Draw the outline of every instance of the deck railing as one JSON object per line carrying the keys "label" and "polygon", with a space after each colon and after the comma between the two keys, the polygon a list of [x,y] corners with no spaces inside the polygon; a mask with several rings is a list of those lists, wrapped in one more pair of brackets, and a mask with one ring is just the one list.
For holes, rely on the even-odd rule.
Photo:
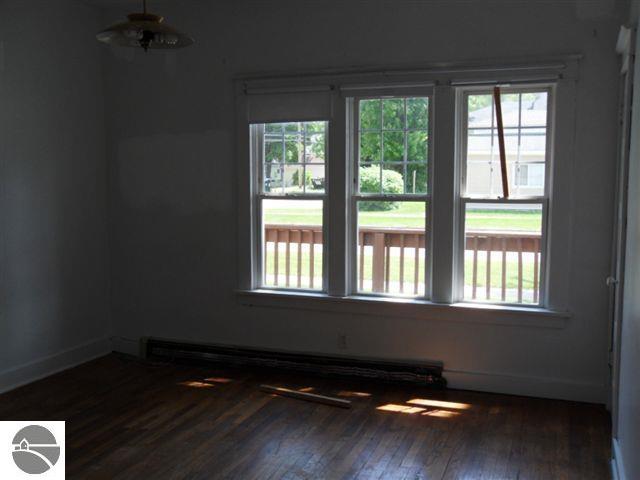
{"label": "deck railing", "polygon": [[[538,303],[539,293],[539,264],[541,243],[539,234],[527,232],[520,233],[496,231],[467,231],[465,243],[465,254],[471,274],[470,285],[465,285],[465,296],[470,295],[471,299],[478,299],[479,293],[484,286],[483,298],[487,300],[507,300],[508,295],[518,302]],[[358,284],[360,291],[370,291],[376,293],[394,292],[417,295],[421,285],[424,286],[424,262],[426,235],[422,229],[366,227],[359,229]],[[265,252],[272,256],[269,260],[272,266],[269,284],[276,286],[319,288],[321,273],[315,264],[318,253],[315,249],[323,244],[322,227],[301,225],[265,225]],[[510,261],[517,266],[515,289],[509,287],[510,282],[507,273],[507,265]],[[531,263],[533,272],[527,280],[530,288],[525,288],[525,265],[531,270]],[[500,269],[498,285],[492,275],[493,266]],[[484,280],[478,273],[484,268]]]}

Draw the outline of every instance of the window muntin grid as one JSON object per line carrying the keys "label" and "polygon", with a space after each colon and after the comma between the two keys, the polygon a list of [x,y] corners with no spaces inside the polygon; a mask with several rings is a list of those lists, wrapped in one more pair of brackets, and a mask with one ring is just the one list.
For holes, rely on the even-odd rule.
{"label": "window muntin grid", "polygon": [[[512,187],[510,193],[512,197],[543,196],[545,191],[544,179],[547,161],[548,107],[549,96],[546,90],[533,90],[511,93],[507,92],[502,95],[502,103],[505,143],[509,181]],[[496,115],[492,94],[485,92],[468,94],[467,99],[466,138],[465,191],[467,196],[493,198],[502,196]],[[531,185],[518,181],[525,175],[523,166],[533,164],[542,165],[543,182]]]}
{"label": "window muntin grid", "polygon": [[429,126],[429,97],[386,97],[382,98],[360,99],[358,107],[358,193],[365,194],[426,194],[428,190]]}
{"label": "window muntin grid", "polygon": [[281,195],[294,194],[299,195],[324,193],[326,180],[327,122],[321,121],[314,122],[293,122],[264,124],[262,171],[260,181],[261,193],[271,195]]}

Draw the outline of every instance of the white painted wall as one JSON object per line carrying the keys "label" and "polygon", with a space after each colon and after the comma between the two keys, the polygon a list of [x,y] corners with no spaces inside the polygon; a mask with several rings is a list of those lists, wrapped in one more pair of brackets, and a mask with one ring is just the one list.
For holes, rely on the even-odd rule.
{"label": "white painted wall", "polygon": [[74,0],[1,0],[0,5],[0,391],[109,351],[106,197],[106,156],[102,65],[100,48],[94,40],[95,32],[101,24],[100,12]]}
{"label": "white painted wall", "polygon": [[[452,1],[448,2],[238,1],[190,1],[155,4],[170,22],[196,36],[197,46],[166,56],[129,51],[112,51],[106,64],[110,175],[112,282],[112,308],[115,335],[133,340],[146,336],[312,352],[390,358],[443,360],[451,386],[604,402],[608,380],[607,355],[607,288],[603,282],[609,271],[616,141],[617,59],[614,50],[619,22],[610,1],[591,9],[587,2]],[[558,158],[576,165],[575,181],[568,185],[575,209],[565,220],[571,225],[570,307],[573,316],[562,329],[482,324],[436,321],[426,311],[423,319],[240,306],[236,297],[236,249],[236,183],[233,76],[248,71],[267,72],[473,60],[583,53],[578,87],[575,158]],[[127,8],[109,9],[106,20],[117,20],[127,13]],[[116,348],[135,352],[136,344],[123,339]],[[346,334],[348,349],[338,350],[338,335]]]}

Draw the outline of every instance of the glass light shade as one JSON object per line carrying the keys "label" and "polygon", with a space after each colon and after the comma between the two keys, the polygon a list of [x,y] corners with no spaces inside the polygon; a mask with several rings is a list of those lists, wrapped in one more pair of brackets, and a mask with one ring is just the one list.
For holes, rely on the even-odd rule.
{"label": "glass light shade", "polygon": [[180,32],[172,27],[164,23],[164,18],[160,16],[146,13],[138,13],[128,15],[128,21],[113,25],[98,33],[96,37],[99,41],[111,45],[126,47],[141,47],[145,50],[152,49],[174,49],[186,47],[193,44],[194,40],[189,36]]}

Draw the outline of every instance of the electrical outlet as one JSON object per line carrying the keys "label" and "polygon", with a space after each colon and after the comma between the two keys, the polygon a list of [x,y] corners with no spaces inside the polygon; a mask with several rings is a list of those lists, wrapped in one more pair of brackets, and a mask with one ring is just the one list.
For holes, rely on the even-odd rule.
{"label": "electrical outlet", "polygon": [[338,348],[344,350],[348,349],[347,344],[347,338],[346,334],[339,334],[338,339]]}

